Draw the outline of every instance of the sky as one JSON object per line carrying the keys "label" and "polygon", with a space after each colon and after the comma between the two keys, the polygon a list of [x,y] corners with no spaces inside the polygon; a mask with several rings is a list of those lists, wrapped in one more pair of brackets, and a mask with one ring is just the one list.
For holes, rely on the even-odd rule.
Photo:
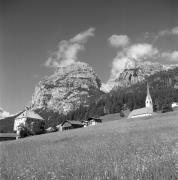
{"label": "sky", "polygon": [[178,0],[86,0],[23,0],[0,0],[0,107],[11,113],[15,113],[23,109],[31,100],[32,94],[34,93],[35,87],[44,76],[48,76],[53,73],[56,66],[64,66],[79,61],[86,62],[93,67],[103,83],[107,84],[107,82],[117,77],[123,68],[134,66],[134,63],[138,61],[149,61],[167,64],[178,64]]}

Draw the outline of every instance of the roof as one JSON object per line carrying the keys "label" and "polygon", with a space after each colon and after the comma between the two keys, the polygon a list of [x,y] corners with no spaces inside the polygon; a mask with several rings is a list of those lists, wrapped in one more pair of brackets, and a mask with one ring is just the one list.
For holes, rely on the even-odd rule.
{"label": "roof", "polygon": [[82,125],[80,126],[84,125],[79,121],[75,121],[67,120],[65,121],[60,125],[64,126],[65,122],[66,123],[73,125]]}
{"label": "roof", "polygon": [[144,108],[136,109],[131,112],[128,117],[129,118],[134,117],[132,116],[137,116],[147,114],[152,114],[152,112],[153,112],[151,108],[145,108],[147,107]]}
{"label": "roof", "polygon": [[23,118],[23,117],[35,119],[42,120],[44,120],[41,116],[33,111],[29,110],[27,110],[25,111],[15,118],[18,119]]}
{"label": "roof", "polygon": [[90,117],[86,120],[89,121],[93,120],[97,122],[102,122],[102,120],[100,118]]}
{"label": "roof", "polygon": [[72,125],[67,121],[65,121],[62,125],[62,127],[67,128],[67,127],[71,127]]}

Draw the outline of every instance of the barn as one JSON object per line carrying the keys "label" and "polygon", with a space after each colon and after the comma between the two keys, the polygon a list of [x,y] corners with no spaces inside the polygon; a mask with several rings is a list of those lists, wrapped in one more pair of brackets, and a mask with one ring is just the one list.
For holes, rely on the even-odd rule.
{"label": "barn", "polygon": [[45,122],[43,118],[38,114],[33,111],[29,110],[25,110],[25,111],[15,118],[13,131],[17,131],[19,125],[23,125],[27,128],[28,132],[32,135],[35,134],[39,134],[44,132],[45,124]]}
{"label": "barn", "polygon": [[84,125],[79,121],[75,121],[67,120],[65,121],[60,124],[60,128],[59,128],[61,131],[66,130],[78,128],[82,128]]}
{"label": "barn", "polygon": [[100,118],[90,117],[85,121],[84,122],[84,127],[89,126],[97,125],[98,123],[102,123],[102,120]]}

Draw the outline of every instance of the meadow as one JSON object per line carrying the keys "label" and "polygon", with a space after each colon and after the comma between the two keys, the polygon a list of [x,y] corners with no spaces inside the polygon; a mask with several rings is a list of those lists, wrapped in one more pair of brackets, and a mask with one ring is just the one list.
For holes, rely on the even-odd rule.
{"label": "meadow", "polygon": [[160,114],[148,118],[128,119],[125,118],[121,120],[109,121],[93,127],[89,127],[67,131],[28,137],[17,141],[1,142],[0,145],[0,179],[5,180],[89,180],[146,180],[150,179],[155,180],[174,180],[178,179],[178,112],[170,112],[172,113]]}

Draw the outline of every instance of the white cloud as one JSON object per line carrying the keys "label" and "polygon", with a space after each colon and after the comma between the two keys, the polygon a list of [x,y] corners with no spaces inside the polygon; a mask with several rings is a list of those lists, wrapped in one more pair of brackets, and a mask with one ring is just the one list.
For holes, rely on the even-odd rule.
{"label": "white cloud", "polygon": [[0,118],[4,118],[9,116],[10,114],[11,113],[4,111],[1,107],[0,109]]}
{"label": "white cloud", "polygon": [[168,29],[162,30],[158,32],[158,37],[160,37],[168,35],[178,35],[178,26],[175,27],[171,29]]}
{"label": "white cloud", "polygon": [[175,27],[171,30],[172,34],[177,35],[178,35],[178,26],[176,27]]}
{"label": "white cloud", "polygon": [[161,55],[161,57],[165,58],[166,60],[173,61],[178,61],[178,51],[174,51],[172,52],[163,52]]}
{"label": "white cloud", "polygon": [[82,44],[86,43],[89,37],[93,37],[94,35],[95,28],[92,27],[87,30],[83,32],[78,34],[70,40],[72,43],[84,43]]}
{"label": "white cloud", "polygon": [[84,46],[87,41],[88,41],[89,37],[93,37],[95,29],[93,28],[89,28],[89,29],[85,31],[78,34],[69,40],[68,41],[64,40],[60,42],[59,42],[57,51],[54,51],[50,56],[45,63],[45,66],[50,67],[64,66],[69,65],[77,61],[77,56],[79,52],[80,51],[85,49]]}
{"label": "white cloud", "polygon": [[169,35],[170,33],[170,31],[168,30],[162,30],[158,32],[158,37],[165,36],[165,35]]}
{"label": "white cloud", "polygon": [[108,40],[111,46],[116,47],[125,47],[130,44],[130,40],[128,36],[126,35],[112,35]]}
{"label": "white cloud", "polygon": [[145,43],[141,44],[135,44],[128,48],[127,53],[129,57],[135,59],[137,61],[142,60],[149,57],[152,57],[158,53],[158,50],[157,49],[153,47],[153,45]]}
{"label": "white cloud", "polygon": [[117,78],[124,69],[131,68],[135,66],[135,62],[129,57],[124,53],[122,52],[118,52],[117,56],[113,59],[111,73],[110,80],[113,80]]}

